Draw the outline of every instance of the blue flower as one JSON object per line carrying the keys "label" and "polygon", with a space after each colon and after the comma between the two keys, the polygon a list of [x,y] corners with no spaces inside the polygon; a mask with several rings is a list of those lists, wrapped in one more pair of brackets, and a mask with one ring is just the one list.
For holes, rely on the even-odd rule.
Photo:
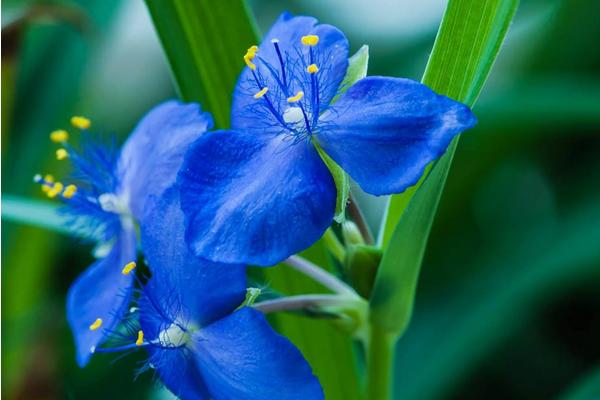
{"label": "blue flower", "polygon": [[265,399],[323,399],[323,393],[318,381],[299,351],[284,337],[275,333],[260,312],[248,307],[240,307],[244,300],[246,289],[246,268],[241,265],[228,265],[211,262],[192,256],[184,240],[183,214],[180,208],[178,190],[172,187],[155,205],[146,220],[151,222],[142,225],[142,244],[152,275],[141,291],[137,304],[127,316],[124,325],[130,327],[130,335],[115,334],[121,346],[96,348],[95,352],[111,352],[145,348],[148,353],[148,361],[142,370],[153,369],[162,382],[177,396],[184,399],[237,399],[242,400]]}
{"label": "blue flower", "polygon": [[466,106],[434,92],[422,84],[406,79],[383,77],[365,77],[349,88],[341,86],[348,67],[348,43],[342,32],[330,25],[318,24],[315,18],[283,14],[271,29],[260,46],[252,46],[244,57],[247,66],[240,76],[234,95],[230,130],[210,132],[197,140],[188,151],[179,177],[182,207],[186,216],[186,236],[193,253],[217,262],[246,263],[264,266],[273,265],[317,241],[333,220],[337,190],[331,174],[318,152],[318,146],[351,176],[366,192],[376,195],[399,193],[417,182],[427,165],[441,156],[454,136],[476,124],[475,117]]}
{"label": "blue flower", "polygon": [[76,228],[90,232],[93,237],[99,241],[98,252],[102,257],[81,274],[69,290],[67,301],[67,317],[76,342],[78,363],[82,366],[88,362],[93,349],[102,343],[119,322],[129,303],[133,289],[135,264],[137,249],[136,224],[142,222],[144,211],[159,196],[174,183],[186,149],[191,142],[212,127],[212,120],[209,114],[202,112],[197,104],[185,104],[175,101],[169,101],[155,107],[141,120],[119,152],[113,144],[105,146],[86,134],[90,124],[89,120],[74,116],[72,123],[84,131],[81,150],[77,151],[67,143],[68,133],[63,130],[53,132],[50,139],[65,146],[56,152],[59,159],[69,158],[74,168],[73,179],[78,185],[71,184],[65,187],[50,176],[35,178],[50,197],[61,196],[67,204],[67,213],[71,215]]}

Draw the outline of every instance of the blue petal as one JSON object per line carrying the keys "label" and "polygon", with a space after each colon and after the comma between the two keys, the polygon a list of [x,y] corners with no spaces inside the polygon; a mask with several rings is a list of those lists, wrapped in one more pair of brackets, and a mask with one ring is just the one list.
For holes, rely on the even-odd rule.
{"label": "blue petal", "polygon": [[164,349],[150,346],[148,348],[149,358],[148,362],[155,368],[160,379],[167,388],[175,395],[179,398],[187,400],[209,400],[210,396],[190,351],[186,348],[176,349]]}
{"label": "blue petal", "polygon": [[153,195],[159,195],[174,183],[186,150],[191,143],[213,126],[212,118],[209,113],[201,111],[200,105],[193,103],[187,104],[172,100],[163,103],[155,107],[146,114],[138,124],[122,149],[118,165],[118,174],[120,178],[120,194],[126,195],[129,199],[131,212],[138,220],[142,217],[147,199]]}
{"label": "blue petal", "polygon": [[212,397],[217,400],[225,399],[248,400],[276,399],[281,400],[316,400],[325,398],[317,378],[313,375],[309,365],[300,353],[288,339],[274,332],[261,313],[250,308],[244,308],[229,316],[200,330],[193,336],[195,347],[194,357]]}
{"label": "blue petal", "polygon": [[476,119],[468,107],[463,104],[437,94],[424,85],[407,79],[378,77],[367,77],[354,84],[320,119],[320,130],[317,138],[323,148],[366,192],[376,195],[398,193],[415,184],[422,175],[426,166],[442,155],[455,135],[475,125]]}
{"label": "blue petal", "polygon": [[205,135],[190,147],[180,174],[181,202],[186,218],[186,238],[190,247],[195,254],[214,261],[230,263],[245,263],[263,266],[273,265],[291,255],[308,247],[318,239],[332,222],[335,207],[336,191],[332,176],[311,143],[306,141],[295,142],[281,137],[254,136],[245,132],[231,131],[217,131]]}
{"label": "blue petal", "polygon": [[[338,91],[347,69],[349,44],[343,33],[333,26],[324,24],[320,26],[315,18],[303,16],[295,17],[288,13],[283,13],[264,38],[259,48],[255,62],[257,68],[255,72],[269,88],[267,96],[273,104],[277,114],[281,116],[288,106],[287,97],[295,94],[300,90],[304,91],[305,97],[302,101],[306,109],[317,115],[324,111]],[[266,109],[264,99],[258,101],[252,96],[260,90],[251,71],[247,66],[241,73],[234,93],[231,120],[232,129],[263,131],[268,130],[272,132],[281,131],[281,123]],[[313,47],[313,62],[319,66],[319,72],[313,76],[318,80],[318,104],[313,108],[318,110],[313,112],[311,77],[305,69],[310,63],[309,48],[300,43],[303,35],[319,35],[319,43]],[[277,39],[285,65],[287,82],[287,94],[282,91],[273,72],[278,74],[279,82],[283,81],[279,59],[273,43],[272,39]]]}
{"label": "blue petal", "polygon": [[160,198],[148,212],[145,219],[147,223],[141,226],[142,249],[153,276],[144,287],[143,296],[145,306],[140,306],[141,317],[145,320],[144,331],[148,337],[156,337],[161,330],[166,329],[173,321],[187,322],[192,321],[198,325],[205,325],[231,312],[244,301],[246,290],[246,266],[214,263],[194,256],[189,250],[184,239],[184,220],[179,201],[179,193],[176,187],[172,187]]}
{"label": "blue petal", "polygon": [[[81,274],[71,287],[67,297],[67,318],[75,339],[78,364],[82,367],[86,365],[92,353],[91,349],[95,348],[102,344],[120,321],[129,303],[133,286],[133,274],[123,275],[122,270],[126,264],[136,259],[136,239],[134,230],[121,232],[109,254],[104,258],[97,261]],[[97,318],[102,318],[102,324],[100,328],[94,331],[90,330],[90,325],[95,322]]]}

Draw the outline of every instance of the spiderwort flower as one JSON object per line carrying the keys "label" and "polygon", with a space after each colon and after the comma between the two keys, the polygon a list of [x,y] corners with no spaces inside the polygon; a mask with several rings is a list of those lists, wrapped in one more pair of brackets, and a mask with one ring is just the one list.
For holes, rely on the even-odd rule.
{"label": "spiderwort flower", "polygon": [[[288,340],[274,332],[260,312],[245,306],[236,310],[244,300],[246,289],[246,272],[244,266],[219,264],[200,259],[191,254],[184,240],[183,214],[180,208],[178,190],[174,188],[167,191],[146,219],[153,222],[142,225],[142,244],[152,275],[141,291],[137,305],[129,315],[127,324],[131,329],[129,341],[117,347],[98,347],[95,352],[111,352],[145,348],[149,354],[146,368],[155,369],[159,378],[177,396],[184,399],[238,399],[242,400],[265,399],[323,399],[323,394],[317,379],[300,353]],[[127,337],[117,334],[117,338],[123,341]],[[132,317],[140,322],[135,328]]]}
{"label": "spiderwort flower", "polygon": [[[349,88],[340,87],[348,67],[348,43],[342,32],[330,25],[318,25],[316,19],[302,16],[294,17],[286,13],[281,16],[268,33],[261,45],[249,48],[244,58],[247,65],[240,76],[234,95],[230,130],[212,132],[199,138],[188,150],[179,178],[182,189],[181,203],[186,216],[187,238],[194,253],[210,260],[230,263],[243,262],[259,265],[272,265],[307,247],[317,240],[331,223],[334,215],[336,188],[331,174],[317,151],[318,146],[351,176],[366,192],[376,195],[399,193],[416,183],[429,163],[441,156],[454,136],[475,125],[475,117],[465,105],[435,93],[424,85],[407,79],[383,77],[365,77]],[[336,102],[331,101],[341,93]]]}
{"label": "spiderwort flower", "polygon": [[65,186],[49,175],[35,177],[49,197],[61,196],[67,204],[67,213],[72,216],[76,228],[88,230],[99,242],[103,258],[99,259],[80,275],[69,290],[67,301],[67,316],[76,341],[78,363],[82,366],[88,362],[92,350],[105,340],[108,333],[116,326],[129,302],[133,287],[137,244],[135,224],[141,221],[144,209],[168,187],[173,185],[187,145],[213,126],[211,116],[201,111],[199,105],[168,101],[152,109],[138,124],[120,151],[116,150],[114,145],[106,146],[92,139],[86,132],[91,126],[90,121],[82,117],[73,117],[71,123],[84,132],[80,152],[68,144],[69,133],[62,129],[51,133],[51,140],[63,146],[57,151],[57,159],[69,159],[74,168],[73,179],[78,183]]}

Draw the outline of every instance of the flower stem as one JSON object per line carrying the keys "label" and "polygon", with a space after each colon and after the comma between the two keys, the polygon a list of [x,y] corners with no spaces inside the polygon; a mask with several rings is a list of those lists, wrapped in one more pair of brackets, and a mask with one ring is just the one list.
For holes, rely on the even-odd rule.
{"label": "flower stem", "polygon": [[374,244],[374,239],[369,227],[362,212],[358,206],[354,196],[350,193],[348,207],[348,211],[352,219],[356,224],[366,244]]}
{"label": "flower stem", "polygon": [[295,255],[285,260],[284,263],[289,266],[320,283],[324,286],[339,294],[342,294],[354,297],[358,296],[355,290],[351,287],[333,275],[322,268],[299,256]]}
{"label": "flower stem", "polygon": [[394,352],[396,341],[396,337],[385,331],[375,325],[371,325],[370,333],[367,348],[367,385],[366,400],[390,400],[392,395],[392,384],[393,368]]}
{"label": "flower stem", "polygon": [[305,309],[317,307],[330,307],[342,305],[355,301],[355,298],[342,295],[320,294],[309,294],[305,295],[301,295],[285,297],[259,302],[252,305],[253,308],[264,313],[270,313],[282,311],[289,311]]}
{"label": "flower stem", "polygon": [[325,232],[323,236],[323,240],[325,244],[328,249],[336,259],[338,262],[343,263],[345,259],[346,251],[344,247],[340,242],[330,227]]}

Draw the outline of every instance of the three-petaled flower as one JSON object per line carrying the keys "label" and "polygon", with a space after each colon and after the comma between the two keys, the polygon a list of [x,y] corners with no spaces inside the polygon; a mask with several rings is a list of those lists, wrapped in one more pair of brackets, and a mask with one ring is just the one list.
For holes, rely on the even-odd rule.
{"label": "three-petaled flower", "polygon": [[[175,101],[169,101],[155,107],[138,124],[119,152],[113,145],[107,146],[84,135],[80,152],[68,144],[68,133],[63,130],[54,131],[50,138],[63,146],[57,153],[57,158],[70,160],[74,168],[73,180],[78,183],[65,186],[51,177],[36,176],[36,180],[50,197],[61,196],[67,204],[66,212],[72,217],[75,228],[89,232],[98,242],[102,257],[83,272],[70,288],[67,300],[67,317],[76,342],[78,363],[82,366],[86,364],[94,349],[102,343],[119,322],[129,303],[134,285],[134,270],[137,251],[136,225],[143,222],[144,209],[158,199],[162,193],[174,183],[186,149],[191,142],[212,127],[211,115],[202,112],[197,104],[185,104]],[[90,126],[89,120],[79,117],[73,117],[72,124],[86,132]]]}
{"label": "three-petaled flower", "polygon": [[214,263],[200,259],[191,254],[184,240],[183,214],[180,208],[178,191],[173,187],[148,212],[147,219],[154,222],[142,226],[142,244],[152,275],[141,291],[137,304],[127,316],[125,326],[134,327],[128,335],[117,334],[115,339],[123,343],[119,346],[96,348],[95,352],[112,352],[143,348],[149,352],[147,367],[154,369],[161,380],[174,394],[183,399],[247,400],[270,399],[323,399],[323,393],[319,383],[299,351],[284,337],[275,333],[261,313],[247,306],[241,307],[246,293],[246,266]]}
{"label": "three-petaled flower", "polygon": [[336,198],[336,183],[318,151],[323,151],[351,176],[366,192],[377,195],[399,193],[417,182],[427,165],[441,156],[454,136],[474,125],[476,120],[467,106],[435,93],[424,85],[407,79],[380,77],[365,77],[348,88],[342,85],[348,66],[348,43],[342,32],[330,25],[317,25],[315,18],[283,14],[271,29],[260,46],[251,46],[244,57],[247,66],[240,76],[234,95],[230,130],[215,131],[202,136],[189,149],[178,180],[181,188],[181,202],[186,218],[186,236],[193,253],[216,262],[247,263],[264,266],[272,265],[309,246],[321,236],[333,220]]}

